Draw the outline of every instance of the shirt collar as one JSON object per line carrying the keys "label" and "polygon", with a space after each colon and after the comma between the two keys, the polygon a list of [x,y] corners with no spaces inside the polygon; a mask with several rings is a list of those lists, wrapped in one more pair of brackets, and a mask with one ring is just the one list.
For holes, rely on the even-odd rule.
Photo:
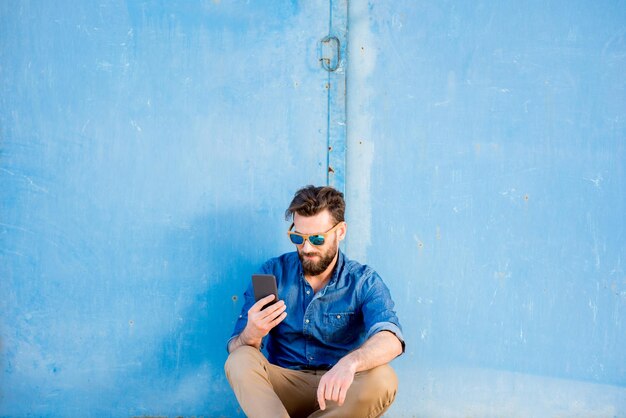
{"label": "shirt collar", "polygon": [[341,250],[338,250],[338,256],[336,264],[334,268],[333,273],[329,282],[328,285],[335,285],[340,280],[341,276],[341,271],[343,270],[344,262],[345,264],[344,256]]}

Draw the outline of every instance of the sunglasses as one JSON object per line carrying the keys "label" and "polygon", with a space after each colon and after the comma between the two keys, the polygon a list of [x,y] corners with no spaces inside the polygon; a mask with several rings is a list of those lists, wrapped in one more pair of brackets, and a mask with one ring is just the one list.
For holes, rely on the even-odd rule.
{"label": "sunglasses", "polygon": [[331,233],[340,226],[342,222],[339,222],[329,230],[323,233],[313,234],[301,234],[290,230],[296,225],[292,223],[292,224],[287,233],[292,243],[296,245],[303,245],[306,240],[314,246],[322,246],[326,240],[326,236]]}

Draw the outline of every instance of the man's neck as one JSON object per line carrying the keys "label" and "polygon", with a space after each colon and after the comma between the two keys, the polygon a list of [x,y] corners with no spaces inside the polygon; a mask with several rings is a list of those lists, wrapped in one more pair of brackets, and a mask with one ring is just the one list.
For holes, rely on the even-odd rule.
{"label": "man's neck", "polygon": [[328,282],[332,276],[333,272],[338,260],[339,250],[333,260],[324,272],[314,276],[305,274],[305,278],[309,284],[310,284],[314,291],[316,293],[324,287]]}

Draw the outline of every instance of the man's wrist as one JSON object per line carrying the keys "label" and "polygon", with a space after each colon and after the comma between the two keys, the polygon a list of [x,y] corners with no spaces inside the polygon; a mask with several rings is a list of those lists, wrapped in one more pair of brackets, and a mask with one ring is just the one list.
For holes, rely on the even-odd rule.
{"label": "man's wrist", "polygon": [[262,341],[262,339],[258,339],[250,338],[246,332],[245,328],[239,335],[239,341],[241,345],[245,345],[252,346],[258,349],[260,348]]}
{"label": "man's wrist", "polygon": [[356,373],[359,369],[359,355],[357,351],[351,353],[339,360],[339,363],[348,368],[352,373]]}

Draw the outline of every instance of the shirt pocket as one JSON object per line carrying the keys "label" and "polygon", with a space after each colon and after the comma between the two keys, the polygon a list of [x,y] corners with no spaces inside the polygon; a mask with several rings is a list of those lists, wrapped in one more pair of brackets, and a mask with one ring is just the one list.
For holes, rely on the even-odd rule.
{"label": "shirt pocket", "polygon": [[344,344],[349,344],[355,342],[360,329],[357,323],[357,315],[353,312],[337,312],[335,313],[324,313],[324,337],[327,343]]}

